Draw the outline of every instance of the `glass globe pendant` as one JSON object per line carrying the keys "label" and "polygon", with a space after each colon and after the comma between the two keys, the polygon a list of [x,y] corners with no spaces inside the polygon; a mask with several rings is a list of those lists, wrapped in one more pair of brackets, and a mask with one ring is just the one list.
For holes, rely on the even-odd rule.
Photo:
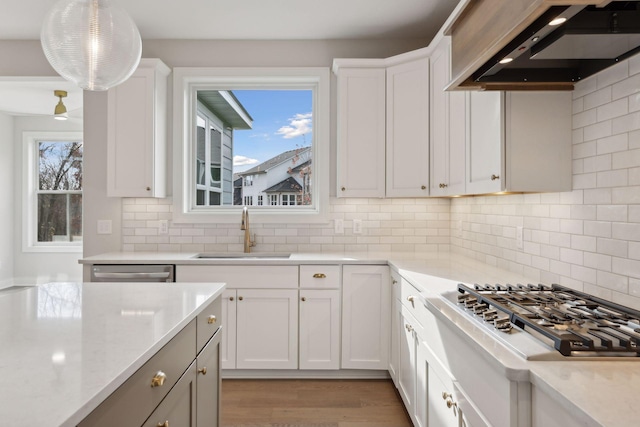
{"label": "glass globe pendant", "polygon": [[41,32],[41,42],[46,58],[54,69],[64,78],[76,84],[84,90],[103,91],[119,84],[128,79],[138,66],[141,56],[142,46],[140,34],[135,24],[128,14],[121,8],[111,5],[109,0],[59,0],[45,16]]}

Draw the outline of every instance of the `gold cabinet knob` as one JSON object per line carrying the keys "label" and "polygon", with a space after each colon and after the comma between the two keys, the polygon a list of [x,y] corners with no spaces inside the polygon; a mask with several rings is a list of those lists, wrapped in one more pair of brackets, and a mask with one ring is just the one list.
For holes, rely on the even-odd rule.
{"label": "gold cabinet knob", "polygon": [[207,368],[205,367],[198,369],[198,373],[202,373],[200,374],[205,375],[207,374]]}
{"label": "gold cabinet knob", "polygon": [[415,298],[414,296],[408,296],[407,299],[407,301],[411,302],[413,305]]}
{"label": "gold cabinet knob", "polygon": [[234,297],[229,297],[229,301],[234,301]]}
{"label": "gold cabinet knob", "polygon": [[169,421],[167,420],[166,419],[163,423],[159,422],[157,423],[157,427],[169,427]]}
{"label": "gold cabinet knob", "polygon": [[499,179],[501,177],[498,175],[492,174],[491,176],[491,180],[494,181]]}
{"label": "gold cabinet knob", "polygon": [[425,190],[426,188],[425,184],[424,186],[423,184],[421,187],[422,190]]}
{"label": "gold cabinet knob", "polygon": [[238,297],[239,301],[243,301],[243,297],[241,296]]}
{"label": "gold cabinet knob", "polygon": [[345,191],[347,189],[345,187],[341,187],[341,191]]}
{"label": "gold cabinet knob", "polygon": [[392,279],[392,284],[394,284],[394,285],[398,283],[398,281],[394,279],[393,281]]}
{"label": "gold cabinet knob", "polygon": [[406,324],[405,326],[406,330],[410,332],[413,331],[413,327],[409,324]]}
{"label": "gold cabinet knob", "polygon": [[326,275],[323,273],[315,273],[314,275],[313,273],[313,278],[326,278]]}
{"label": "gold cabinet knob", "polygon": [[439,186],[439,188],[447,188],[448,186],[448,184],[442,183],[440,183]]}
{"label": "gold cabinet knob", "polygon": [[165,380],[166,380],[166,375],[163,371],[158,371],[153,377],[151,381],[151,387],[159,387],[163,385]]}
{"label": "gold cabinet knob", "polygon": [[146,191],[150,191],[152,189],[150,187],[146,187]]}
{"label": "gold cabinet knob", "polygon": [[209,324],[213,324],[216,323],[217,319],[215,315],[209,315],[207,319],[207,323]]}
{"label": "gold cabinet knob", "polygon": [[306,301],[306,297],[301,297],[301,301],[305,302]]}

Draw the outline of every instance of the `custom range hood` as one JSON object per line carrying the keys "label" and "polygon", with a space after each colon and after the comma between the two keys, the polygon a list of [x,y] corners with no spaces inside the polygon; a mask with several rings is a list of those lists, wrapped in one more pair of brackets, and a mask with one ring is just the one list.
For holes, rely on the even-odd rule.
{"label": "custom range hood", "polygon": [[[578,4],[557,6],[558,1],[511,0],[494,0],[476,1],[470,0],[467,12],[462,13],[450,28],[452,39],[452,87],[465,88],[480,88],[488,90],[572,90],[575,83],[635,54],[640,52],[640,1],[601,1],[595,5]],[[492,14],[479,19],[486,11],[479,6],[490,4],[494,8]],[[501,28],[507,32],[500,36],[494,27]],[[478,40],[469,39],[474,32]],[[504,6],[508,11],[501,11],[500,6]]]}

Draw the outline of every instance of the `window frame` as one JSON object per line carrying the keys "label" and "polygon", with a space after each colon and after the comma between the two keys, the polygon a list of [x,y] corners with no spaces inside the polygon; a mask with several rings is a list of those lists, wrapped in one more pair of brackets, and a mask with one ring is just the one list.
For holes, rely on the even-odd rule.
{"label": "window frame", "polygon": [[[70,131],[62,132],[57,131],[45,132],[23,132],[23,167],[22,192],[23,196],[22,211],[23,215],[22,230],[22,252],[81,253],[83,249],[83,241],[69,241],[37,242],[38,202],[39,191],[37,187],[39,176],[39,167],[38,142],[83,142],[83,133]],[[72,190],[65,194],[83,194],[83,191]]]}
{"label": "window frame", "polygon": [[313,91],[313,105],[314,125],[312,148],[314,167],[311,178],[314,191],[312,205],[298,205],[287,208],[271,208],[266,204],[252,211],[252,223],[291,223],[328,222],[329,189],[330,111],[330,73],[328,67],[282,67],[266,68],[244,67],[239,68],[227,67],[216,68],[202,67],[175,67],[173,71],[174,130],[173,163],[173,223],[228,223],[237,222],[243,206],[222,206],[194,209],[192,200],[193,152],[192,144],[197,106],[197,90],[270,89],[304,89]]}
{"label": "window frame", "polygon": [[[213,183],[213,178],[210,174],[211,168],[214,163],[211,152],[211,137],[210,130],[214,129],[220,133],[222,139],[223,131],[223,127],[220,121],[202,104],[198,102],[196,114],[196,120],[200,115],[205,123],[205,158],[203,168],[204,178],[205,184],[194,183],[194,190],[199,190],[204,191],[204,196],[205,204],[193,208],[198,209],[204,207],[215,206],[210,204],[210,193],[218,193],[221,201],[223,199],[222,176],[220,181],[220,188],[209,184]],[[197,168],[194,177],[197,182]],[[220,158],[220,169],[222,164],[222,158]]]}

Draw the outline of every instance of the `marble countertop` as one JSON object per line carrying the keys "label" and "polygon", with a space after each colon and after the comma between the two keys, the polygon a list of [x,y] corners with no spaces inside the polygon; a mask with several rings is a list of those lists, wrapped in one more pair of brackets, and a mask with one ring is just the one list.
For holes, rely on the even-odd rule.
{"label": "marble countertop", "polygon": [[96,407],[223,291],[224,284],[198,284],[135,283],[50,283],[35,286],[6,288],[0,292],[0,423],[14,427],[43,425],[50,426],[74,426]]}
{"label": "marble countertop", "polygon": [[86,258],[80,262],[87,264],[100,263],[160,263],[193,264],[263,264],[267,259],[270,264],[320,264],[329,262],[343,264],[388,264],[425,293],[430,309],[437,311],[438,316],[456,326],[457,330],[488,360],[503,371],[508,378],[517,381],[528,381],[561,404],[569,413],[586,426],[620,426],[635,425],[640,417],[640,407],[635,403],[640,392],[640,358],[610,361],[598,360],[527,361],[487,336],[486,332],[474,325],[470,319],[457,315],[441,297],[443,293],[455,290],[458,283],[474,284],[493,283],[537,283],[531,278],[462,256],[448,253],[367,253],[293,254],[285,259],[254,258],[250,259],[196,259],[197,253],[121,253],[117,252]]}

